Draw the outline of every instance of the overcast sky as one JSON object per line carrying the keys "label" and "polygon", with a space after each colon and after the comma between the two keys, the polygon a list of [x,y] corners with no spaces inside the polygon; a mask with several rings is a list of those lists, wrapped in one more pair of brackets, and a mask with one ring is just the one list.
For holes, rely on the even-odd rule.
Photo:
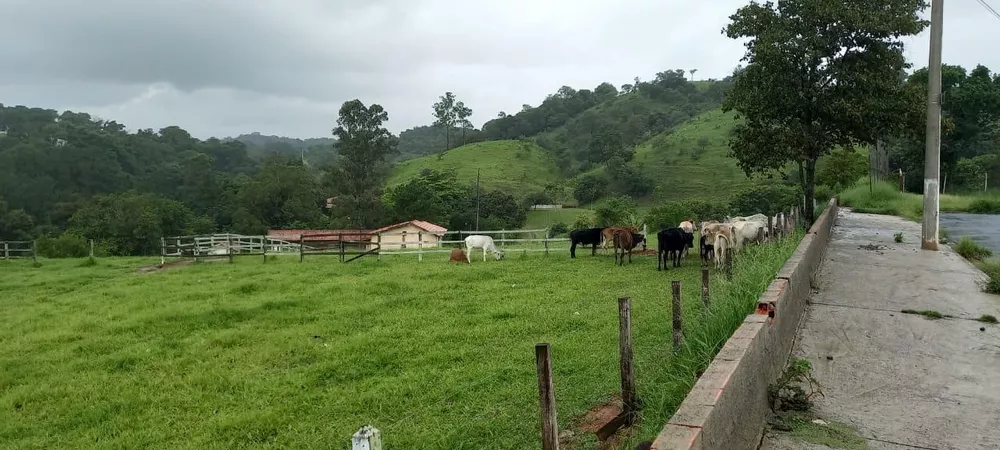
{"label": "overcast sky", "polygon": [[[517,112],[524,103],[535,105],[562,85],[591,89],[604,80],[619,86],[637,76],[647,80],[663,69],[698,69],[696,79],[725,77],[738,64],[744,48],[720,34],[729,16],[747,0],[682,1],[678,0],[0,0],[0,103],[82,111],[123,123],[131,129],[179,125],[198,137],[231,136],[254,131],[302,138],[329,136],[341,102],[355,98],[383,105],[390,114],[389,128],[394,132],[432,122],[431,105],[444,91],[452,91],[472,109],[477,127],[500,111]],[[944,61],[969,67],[979,63],[1000,70],[1000,52],[988,51],[987,44],[1000,42],[1000,21],[974,0],[946,1],[944,36]],[[912,41],[908,54],[917,67],[927,66],[927,32]],[[984,0],[999,10],[1000,0]]]}

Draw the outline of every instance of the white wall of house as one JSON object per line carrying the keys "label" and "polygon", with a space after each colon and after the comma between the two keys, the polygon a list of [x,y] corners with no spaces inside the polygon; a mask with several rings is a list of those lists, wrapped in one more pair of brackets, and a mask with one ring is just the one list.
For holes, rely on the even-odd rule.
{"label": "white wall of house", "polygon": [[[418,248],[417,242],[422,239],[424,248],[431,248],[440,246],[441,237],[426,231],[412,224],[408,224],[382,232],[381,239],[381,250],[416,249]],[[372,240],[373,244],[378,242],[378,236],[373,235]]]}

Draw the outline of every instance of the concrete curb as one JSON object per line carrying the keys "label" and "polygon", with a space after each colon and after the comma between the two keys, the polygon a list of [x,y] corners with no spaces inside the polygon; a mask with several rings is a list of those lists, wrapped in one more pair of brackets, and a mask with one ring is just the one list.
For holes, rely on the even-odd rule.
{"label": "concrete curb", "polygon": [[767,386],[780,375],[790,354],[798,325],[811,291],[810,277],[818,268],[826,249],[838,212],[837,199],[833,198],[764,293],[759,297],[757,311],[749,316],[727,341],[654,441],[652,450],[724,450],[757,449],[768,411]]}

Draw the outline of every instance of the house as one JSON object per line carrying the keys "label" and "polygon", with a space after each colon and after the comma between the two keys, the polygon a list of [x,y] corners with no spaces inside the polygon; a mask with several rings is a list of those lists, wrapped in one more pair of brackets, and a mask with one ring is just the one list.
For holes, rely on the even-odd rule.
{"label": "house", "polygon": [[422,248],[438,247],[448,229],[432,223],[420,220],[411,220],[404,222],[390,225],[373,231],[371,238],[373,244],[379,243],[382,250],[392,250],[410,248],[418,248],[418,239],[423,242]]}
{"label": "house", "polygon": [[355,248],[368,249],[374,232],[367,230],[343,229],[316,230],[312,229],[295,229],[281,230],[273,229],[268,231],[268,238],[296,244],[301,240],[304,246],[316,248],[327,248],[338,247],[343,239],[346,248]]}

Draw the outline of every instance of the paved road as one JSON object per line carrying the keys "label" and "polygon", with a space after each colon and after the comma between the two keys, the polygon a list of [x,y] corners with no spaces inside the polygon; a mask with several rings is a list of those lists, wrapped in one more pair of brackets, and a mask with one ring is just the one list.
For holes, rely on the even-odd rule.
{"label": "paved road", "polygon": [[947,229],[949,239],[956,242],[965,236],[982,244],[991,250],[996,254],[1000,254],[1000,215],[995,215],[960,213],[945,213],[940,216],[940,227]]}
{"label": "paved road", "polygon": [[[1000,298],[984,294],[977,285],[983,274],[945,246],[938,252],[919,251],[920,224],[889,216],[856,214],[842,208],[817,281],[819,290],[813,295],[799,331],[793,355],[809,359],[826,397],[817,399],[817,415],[855,426],[873,449],[1000,449],[1000,326],[980,324],[972,319],[984,314],[1000,315]],[[797,443],[780,435],[765,437],[764,449],[805,449],[828,448]],[[957,318],[932,321],[918,316],[899,313],[902,309],[935,310]],[[893,243],[893,234],[902,230],[905,243]],[[858,246],[878,244],[884,248],[872,251]]]}

